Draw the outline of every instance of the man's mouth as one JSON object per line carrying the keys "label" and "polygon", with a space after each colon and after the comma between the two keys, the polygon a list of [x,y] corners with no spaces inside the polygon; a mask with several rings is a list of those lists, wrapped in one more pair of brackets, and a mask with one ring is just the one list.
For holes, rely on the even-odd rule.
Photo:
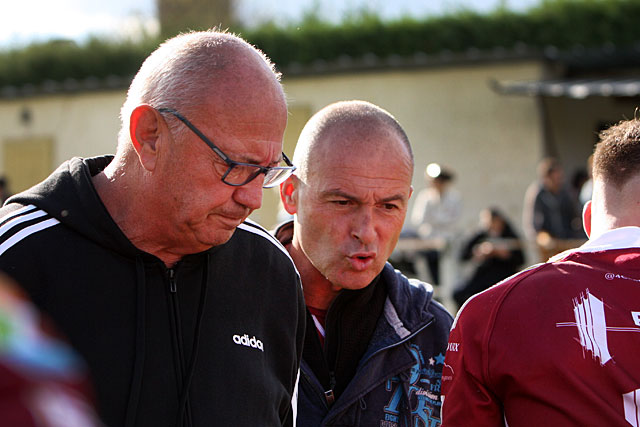
{"label": "man's mouth", "polygon": [[244,221],[245,217],[243,216],[234,216],[218,215],[218,221],[222,223],[223,225],[234,228]]}
{"label": "man's mouth", "polygon": [[370,267],[373,262],[375,258],[375,254],[371,253],[362,254],[358,254],[350,255],[348,258],[350,262],[352,267],[357,271],[361,271],[365,270]]}

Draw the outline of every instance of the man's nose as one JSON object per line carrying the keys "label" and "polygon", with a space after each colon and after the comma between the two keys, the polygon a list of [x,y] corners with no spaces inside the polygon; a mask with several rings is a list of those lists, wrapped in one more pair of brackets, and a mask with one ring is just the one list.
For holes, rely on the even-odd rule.
{"label": "man's nose", "polygon": [[233,197],[235,201],[253,211],[260,208],[262,203],[263,191],[264,174],[260,174],[250,182],[242,186],[237,187],[234,193]]}
{"label": "man's nose", "polygon": [[366,206],[362,206],[357,212],[353,219],[351,230],[352,236],[364,244],[368,244],[374,241],[376,236],[375,226],[372,209]]}

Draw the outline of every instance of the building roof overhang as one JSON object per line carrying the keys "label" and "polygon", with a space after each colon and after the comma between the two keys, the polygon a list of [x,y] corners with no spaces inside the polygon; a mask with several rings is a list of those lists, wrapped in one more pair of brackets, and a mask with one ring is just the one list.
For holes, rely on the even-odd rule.
{"label": "building roof overhang", "polygon": [[616,78],[549,79],[521,81],[492,81],[491,86],[498,93],[505,95],[537,96],[548,97],[562,97],[576,99],[582,99],[590,97],[636,97],[640,96],[640,77],[614,77]]}

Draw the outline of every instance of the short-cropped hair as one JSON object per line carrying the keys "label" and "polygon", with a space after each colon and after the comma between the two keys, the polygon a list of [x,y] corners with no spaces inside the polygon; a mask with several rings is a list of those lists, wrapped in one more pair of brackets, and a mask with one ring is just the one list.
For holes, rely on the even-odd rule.
{"label": "short-cropped hair", "polygon": [[593,158],[593,176],[598,178],[609,184],[612,184],[618,188],[620,188],[636,175],[640,172],[640,120],[636,118],[623,121],[605,130],[601,131],[599,135],[600,141],[596,146]]}

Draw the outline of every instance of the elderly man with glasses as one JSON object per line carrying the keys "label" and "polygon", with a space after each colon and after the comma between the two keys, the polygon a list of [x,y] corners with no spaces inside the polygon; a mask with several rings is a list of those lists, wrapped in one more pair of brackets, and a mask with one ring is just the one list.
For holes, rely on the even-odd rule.
{"label": "elderly man with glasses", "polygon": [[281,148],[287,116],[285,97],[272,63],[263,54],[237,36],[209,31],[184,34],[167,41],[147,58],[132,83],[121,111],[122,124],[115,156],[70,159],[39,185],[11,198],[0,212],[0,268],[16,279],[62,331],[86,361],[94,384],[98,411],[107,426],[259,426],[292,425],[295,418],[293,403],[303,342],[305,313],[299,276],[287,251],[261,227],[246,218],[262,204],[262,189],[279,185],[295,170]]}

